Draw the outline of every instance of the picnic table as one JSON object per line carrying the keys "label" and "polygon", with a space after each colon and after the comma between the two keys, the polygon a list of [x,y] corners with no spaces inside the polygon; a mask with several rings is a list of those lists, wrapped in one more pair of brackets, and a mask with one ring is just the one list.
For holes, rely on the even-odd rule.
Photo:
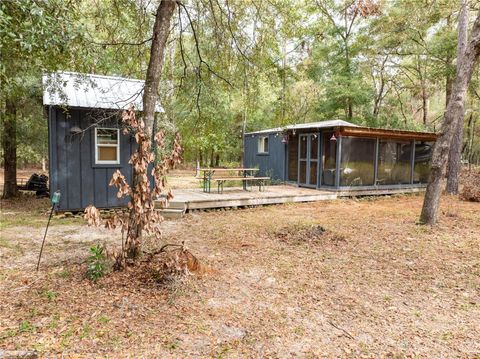
{"label": "picnic table", "polygon": [[243,186],[243,190],[248,190],[248,181],[258,181],[260,192],[266,180],[271,179],[268,177],[255,177],[255,173],[260,170],[257,168],[200,168],[199,171],[201,173],[200,177],[203,181],[203,191],[210,193],[211,191],[211,182],[213,181],[217,182],[218,188],[218,193],[223,193],[224,183],[227,181],[242,181]]}

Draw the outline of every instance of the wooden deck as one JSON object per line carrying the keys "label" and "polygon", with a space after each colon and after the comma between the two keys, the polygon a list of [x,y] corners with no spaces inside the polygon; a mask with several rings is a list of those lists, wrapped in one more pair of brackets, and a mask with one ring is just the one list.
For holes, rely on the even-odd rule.
{"label": "wooden deck", "polygon": [[161,209],[165,217],[180,217],[186,212],[196,210],[202,210],[224,208],[231,208],[300,202],[310,202],[326,200],[333,200],[339,197],[364,196],[392,194],[399,193],[408,193],[424,191],[424,188],[410,188],[377,190],[337,191],[324,191],[315,189],[303,188],[290,185],[276,185],[272,186],[267,186],[264,191],[259,191],[257,187],[253,187],[251,191],[245,191],[240,187],[233,187],[225,188],[224,192],[220,194],[212,189],[212,193],[205,193],[202,188],[190,189],[173,189],[174,197],[167,209]]}
{"label": "wooden deck", "polygon": [[196,189],[177,189],[173,190],[174,198],[170,203],[169,209],[176,209],[185,211],[189,211],[199,209],[208,209],[228,207],[234,207],[255,206],[271,204],[279,204],[293,202],[307,202],[336,199],[337,195],[333,192],[322,191],[285,185],[278,185],[274,186],[268,186],[261,192],[255,187],[250,191],[245,191],[240,187],[233,187],[225,188],[222,194],[216,192],[206,193],[200,188]]}

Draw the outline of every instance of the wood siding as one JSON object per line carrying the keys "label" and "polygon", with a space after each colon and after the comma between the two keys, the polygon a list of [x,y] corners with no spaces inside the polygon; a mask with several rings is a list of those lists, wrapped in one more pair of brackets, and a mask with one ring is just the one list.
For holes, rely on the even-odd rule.
{"label": "wood siding", "polygon": [[[71,210],[69,211],[81,210],[92,204],[99,208],[121,207],[127,204],[129,198],[117,199],[117,189],[108,185],[114,171],[119,169],[126,178],[129,183],[132,175],[132,168],[128,163],[131,154],[135,147],[135,140],[129,135],[120,134],[120,164],[99,165],[95,163],[94,132],[95,124],[99,119],[95,112],[85,109],[69,109],[68,113],[57,107],[49,107],[49,154],[50,160],[49,169],[50,187],[51,193],[59,189],[62,195],[59,207],[60,211]],[[102,122],[100,127],[118,128],[118,122],[115,118]],[[85,131],[80,134],[71,134],[70,129],[74,127],[78,127]],[[106,116],[103,111],[102,116]]]}
{"label": "wood siding", "polygon": [[298,176],[298,140],[299,136],[295,135],[295,136],[291,135],[289,136],[288,145],[288,180],[291,181],[295,181],[296,183]]}
{"label": "wood siding", "polygon": [[[281,181],[285,181],[285,155],[286,147],[282,140],[283,137],[281,133],[269,133],[265,134],[247,134],[244,138],[244,148],[245,152],[244,167],[258,167],[259,169],[258,176],[270,176],[272,180]],[[268,154],[258,154],[258,139],[263,136],[268,136],[269,146]]]}

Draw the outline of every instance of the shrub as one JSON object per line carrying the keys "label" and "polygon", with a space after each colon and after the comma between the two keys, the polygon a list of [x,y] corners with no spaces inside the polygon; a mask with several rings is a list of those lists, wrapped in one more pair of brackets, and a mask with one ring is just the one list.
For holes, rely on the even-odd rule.
{"label": "shrub", "polygon": [[462,174],[461,182],[462,180],[463,186],[460,194],[460,198],[467,201],[480,202],[480,171],[476,170],[466,171]]}
{"label": "shrub", "polygon": [[94,246],[90,247],[90,255],[88,258],[88,262],[87,277],[95,283],[99,278],[103,277],[107,270],[107,260],[104,247],[99,245]]}

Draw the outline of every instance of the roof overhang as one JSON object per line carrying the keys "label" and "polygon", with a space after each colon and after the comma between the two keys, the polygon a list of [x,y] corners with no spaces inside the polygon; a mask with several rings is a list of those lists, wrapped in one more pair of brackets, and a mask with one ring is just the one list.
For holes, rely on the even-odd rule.
{"label": "roof overhang", "polygon": [[421,141],[436,141],[438,137],[438,134],[431,132],[422,132],[402,130],[384,129],[362,127],[340,126],[335,128],[335,130],[339,135],[343,136],[366,137],[377,137],[393,139],[404,140],[413,140],[413,139]]}
{"label": "roof overhang", "polygon": [[[43,93],[43,104],[46,106],[54,106],[76,108],[98,109],[111,110],[123,110],[133,105],[136,110],[142,111],[143,101],[144,81],[140,80],[119,77],[77,73],[73,72],[56,72],[54,73],[44,74],[42,79],[44,92]],[[155,112],[165,112],[158,102],[155,108]]]}
{"label": "roof overhang", "polygon": [[298,132],[305,133],[309,131],[319,131],[321,130],[334,131],[341,136],[348,136],[393,139],[402,140],[436,141],[438,137],[437,133],[429,132],[422,132],[405,130],[387,129],[364,127],[360,126],[341,120],[329,120],[317,122],[290,125],[283,127],[269,129],[253,132],[245,133],[245,136],[250,135],[257,135],[284,132],[285,133],[294,133]]}

